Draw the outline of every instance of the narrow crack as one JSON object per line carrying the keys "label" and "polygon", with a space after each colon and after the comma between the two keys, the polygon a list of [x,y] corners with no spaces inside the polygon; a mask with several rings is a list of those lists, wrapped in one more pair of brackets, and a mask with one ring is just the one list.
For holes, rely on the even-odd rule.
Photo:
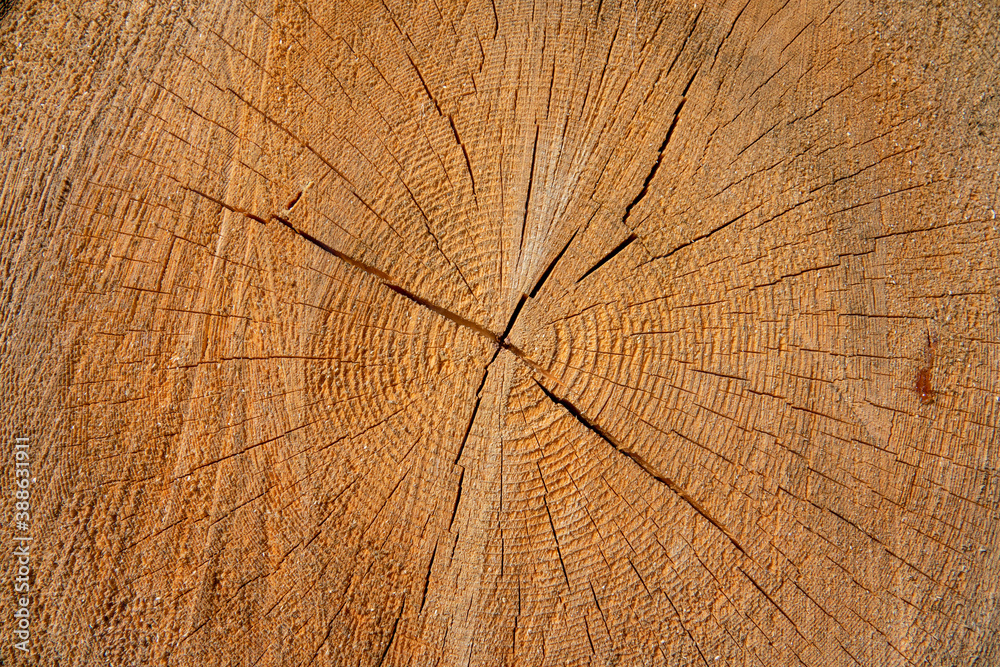
{"label": "narrow crack", "polygon": [[764,204],[758,204],[757,206],[744,212],[732,219],[714,228],[709,231],[697,236],[686,242],[680,244],[662,255],[652,257],[643,264],[645,264],[670,257],[679,251],[684,249],[700,241],[704,240],[721,231],[729,227],[753,212],[760,208]]}
{"label": "narrow crack", "polygon": [[423,591],[419,613],[422,613],[425,605],[433,566],[436,555],[437,545],[436,543],[429,563]]}
{"label": "narrow crack", "polygon": [[435,304],[395,284],[385,281],[386,287],[416,303],[450,320],[459,325],[467,328],[498,345],[501,344],[496,335],[484,327],[453,312]]}
{"label": "narrow crack", "polygon": [[537,151],[537,147],[539,136],[539,126],[536,124],[536,131],[534,140],[531,165],[529,174],[529,178],[524,208],[524,215],[520,238],[519,253],[523,252],[525,233],[530,207],[530,202],[532,193]]}
{"label": "narrow crack", "polygon": [[742,554],[747,555],[743,548],[723,525],[713,517],[681,487],[672,480],[656,471],[647,461],[638,454],[629,450],[603,428],[589,420],[580,410],[566,399],[558,397],[542,384],[536,380],[538,386],[550,400],[566,409],[579,423],[599,437],[621,454],[629,458],[648,474],[682,499],[704,518],[726,536],[729,540]]}
{"label": "narrow crack", "polygon": [[527,295],[522,294],[507,324],[503,333],[498,339],[501,346],[507,346],[507,340],[522,309],[527,299]]}
{"label": "narrow crack", "polygon": [[[273,214],[271,218],[276,220],[282,224],[294,233],[318,248],[359,269],[378,278],[387,285],[391,283],[391,279],[389,275],[377,268],[367,264],[335,249],[317,238],[297,228],[287,219]],[[251,218],[261,222],[261,218],[254,216]],[[251,217],[248,213],[246,217]]]}
{"label": "narrow crack", "polygon": [[477,199],[477,191],[475,179],[471,165],[471,161],[465,145],[458,133],[456,125],[452,116],[448,114],[447,118],[450,124],[451,129],[456,142],[461,149],[464,157],[472,188],[474,198]]}
{"label": "narrow crack", "polygon": [[[502,348],[508,350],[538,374],[557,384],[562,383],[538,364],[529,359],[523,351],[507,340],[524,305],[529,297],[523,293],[502,334],[498,335],[487,328],[477,323],[417,295],[396,283],[388,274],[381,270],[336,249],[306,232],[297,228],[291,221],[284,217],[272,213],[270,219],[276,220],[297,236],[338,259],[378,279],[384,286],[411,301],[451,321],[457,325],[469,329],[491,342],[496,348],[493,355],[485,368],[486,374]],[[182,186],[186,189],[230,211],[240,214],[265,226],[269,221],[248,211],[222,201],[193,188]],[[479,390],[485,382],[485,373]]]}
{"label": "narrow crack", "polygon": [[557,553],[567,586],[567,589],[572,590],[561,549],[561,547],[551,513],[547,501],[543,496],[543,504],[544,504],[554,539]]}
{"label": "narrow crack", "polygon": [[395,639],[398,627],[398,624],[401,619],[405,609],[405,596],[404,596],[399,613],[394,622],[390,634],[389,639],[375,667],[380,667],[384,662]]}
{"label": "narrow crack", "polygon": [[418,78],[427,96],[434,106],[438,114],[443,117],[447,116],[443,112],[436,97],[433,95],[422,74],[410,55],[407,52],[406,56]]}
{"label": "narrow crack", "polygon": [[458,482],[458,486],[452,513],[448,528],[449,533],[451,530],[456,517],[462,494],[463,485],[465,472],[466,472],[464,467],[459,466],[461,469]]}
{"label": "narrow crack", "polygon": [[583,274],[576,282],[579,283],[606,264],[626,248],[638,238],[636,234],[633,233],[607,254]]}
{"label": "narrow crack", "polygon": [[679,118],[679,115],[685,103],[686,99],[683,96],[673,115],[673,119],[661,144],[658,152],[657,157],[645,179],[642,187],[640,191],[632,201],[626,207],[622,220],[623,223],[626,227],[632,211],[635,206],[644,198],[648,191],[649,186],[656,174],[662,162],[664,153],[675,129]]}
{"label": "narrow crack", "polygon": [[[455,458],[454,465],[458,465],[462,455],[480,406],[481,398],[482,383],[477,393],[477,397],[469,421],[459,448]],[[487,373],[488,375],[488,367],[484,371],[483,379],[484,383]],[[499,347],[496,349],[499,351]]]}
{"label": "narrow crack", "polygon": [[[324,251],[372,276],[376,277],[384,286],[402,296],[450,320],[458,325],[469,329],[489,340],[495,345],[500,346],[500,340],[497,335],[480,325],[451,311],[417,295],[396,283],[388,274],[375,267],[363,262],[335,249],[311,235],[297,228],[286,218],[274,215],[272,217],[298,236]],[[253,219],[263,222],[259,217],[254,216]]]}
{"label": "narrow crack", "polygon": [[579,227],[572,235],[560,252],[559,252],[538,279],[534,287],[528,295],[531,298],[535,298],[540,289],[550,276],[556,265],[563,256],[579,231]]}

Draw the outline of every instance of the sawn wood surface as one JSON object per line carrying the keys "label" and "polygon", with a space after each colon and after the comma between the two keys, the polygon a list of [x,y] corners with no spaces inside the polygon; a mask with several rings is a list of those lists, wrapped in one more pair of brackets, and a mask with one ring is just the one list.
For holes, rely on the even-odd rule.
{"label": "sawn wood surface", "polygon": [[[122,1],[13,0],[0,20],[0,281],[4,554],[0,571],[0,656],[4,665],[455,665],[950,666],[1000,664],[1000,435],[999,4],[973,1],[317,0]],[[31,535],[30,652],[15,649],[15,535]],[[15,438],[29,443],[31,521],[15,524]]]}

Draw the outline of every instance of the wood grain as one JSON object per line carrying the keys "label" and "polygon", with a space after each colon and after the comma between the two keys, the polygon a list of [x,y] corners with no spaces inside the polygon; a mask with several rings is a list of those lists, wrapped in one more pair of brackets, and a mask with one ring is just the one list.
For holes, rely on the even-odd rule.
{"label": "wood grain", "polygon": [[[0,19],[0,280],[5,490],[13,481],[14,437],[31,438],[32,632],[30,656],[12,649],[13,612],[0,615],[3,661],[43,665],[988,665],[1000,662],[1000,475],[1000,276],[997,4],[809,0],[514,2],[502,0],[231,0],[182,2],[17,0]],[[0,568],[5,610],[16,569]]]}

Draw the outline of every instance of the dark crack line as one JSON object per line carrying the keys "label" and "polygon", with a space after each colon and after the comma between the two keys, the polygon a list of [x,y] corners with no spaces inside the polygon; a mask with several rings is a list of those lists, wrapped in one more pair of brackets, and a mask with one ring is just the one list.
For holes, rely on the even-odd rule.
{"label": "dark crack line", "polygon": [[653,600],[653,596],[648,587],[644,579],[638,570],[634,563],[630,557],[626,556],[626,559],[631,567],[637,578],[640,582],[650,600]]}
{"label": "dark crack line", "polygon": [[[412,464],[403,475],[396,483],[383,501],[382,504],[362,531],[362,534],[367,534],[368,532],[375,523],[381,513],[389,504],[393,496],[403,482],[407,479],[409,474],[412,470]],[[314,539],[319,536],[318,534],[312,538]],[[304,546],[309,547],[308,543]]]}
{"label": "dark crack line", "polygon": [[557,553],[566,582],[568,590],[572,590],[562,553],[561,548],[551,512],[546,499],[543,496],[543,502],[553,534]]}
{"label": "dark crack line", "polygon": [[[476,399],[469,420],[454,461],[454,465],[461,469],[456,497],[452,515],[449,524],[449,532],[450,532],[454,522],[461,497],[465,471],[465,467],[460,465],[459,462],[462,456],[473,426],[475,422],[481,402],[482,396],[482,392],[487,380],[490,368],[497,358],[501,349],[505,349],[503,345],[498,345],[495,350],[493,355],[484,367],[481,379],[475,393]],[[502,462],[501,464],[501,475],[502,473]]]}
{"label": "dark crack line", "polygon": [[474,198],[478,203],[476,183],[471,165],[471,161],[464,142],[460,138],[458,131],[452,116],[448,115],[447,117],[454,137],[463,154],[469,175]]}
{"label": "dark crack line", "polygon": [[583,616],[584,625],[588,640],[591,650],[592,655],[596,655],[596,650],[594,646],[589,627],[589,624],[585,616]]}
{"label": "dark crack line", "polygon": [[627,205],[621,222],[627,227],[629,218],[634,207],[644,198],[648,191],[649,186],[656,174],[662,162],[664,153],[675,129],[682,109],[686,100],[683,96],[673,115],[672,121],[662,142],[658,151],[657,157],[645,179],[642,187],[640,191],[632,201]]}
{"label": "dark crack line", "polygon": [[194,193],[215,204],[231,212],[243,215],[247,218],[255,221],[261,224],[267,224],[266,220],[244,209],[228,204],[197,189],[181,184],[181,188]]}
{"label": "dark crack line", "polygon": [[758,205],[744,212],[732,219],[716,227],[711,230],[677,246],[666,253],[651,258],[644,263],[645,264],[658,260],[668,258],[680,251],[700,241],[704,240],[721,231],[727,228],[763,206],[763,203]]}
{"label": "dark crack line", "polygon": [[418,304],[450,320],[459,325],[467,328],[496,344],[500,344],[495,334],[478,324],[429,301],[397,285],[385,282],[386,287],[392,290]]}
{"label": "dark crack line", "polygon": [[[528,297],[527,295],[522,295],[510,317],[503,333],[499,336],[483,326],[413,293],[397,284],[389,275],[377,268],[367,264],[335,249],[304,231],[298,229],[287,219],[273,214],[272,217],[298,236],[324,251],[358,269],[377,278],[384,286],[411,301],[449,320],[478,334],[496,346],[493,356],[485,367],[487,371],[498,356],[501,349],[506,349],[522,360],[529,367],[547,379],[560,382],[539,365],[528,358],[524,352],[507,340]],[[230,210],[249,216],[251,215],[199,192],[197,193]],[[254,220],[267,224],[264,220],[256,216],[252,216]]]}
{"label": "dark crack line", "polygon": [[738,566],[736,569],[747,578],[760,594],[770,602],[777,610],[792,626],[794,631],[806,642],[813,643],[807,638],[803,634],[799,629],[797,624],[773,598],[749,574]]}
{"label": "dark crack line", "polygon": [[509,347],[501,343],[496,348],[493,355],[484,367],[480,382],[475,393],[476,398],[471,415],[453,465],[458,465],[460,460],[478,412],[481,402],[483,389],[485,386],[490,368],[497,358],[501,350]]}
{"label": "dark crack line", "polygon": [[499,338],[500,344],[506,346],[507,344],[507,339],[511,332],[522,309],[527,299],[527,295],[522,294],[505,328],[503,333]]}
{"label": "dark crack line", "polygon": [[704,518],[726,536],[729,540],[743,555],[747,553],[727,529],[718,521],[708,514],[705,509],[682,488],[669,478],[664,476],[658,472],[638,454],[629,450],[603,428],[589,420],[579,409],[566,399],[557,396],[535,379],[538,386],[552,402],[562,406],[582,425],[603,440],[621,454],[629,458],[644,471],[682,499]]}
{"label": "dark crack line", "polygon": [[537,151],[537,147],[539,135],[539,126],[536,124],[536,132],[534,140],[531,165],[524,209],[524,215],[520,238],[519,253],[519,257],[523,250],[525,234],[530,207],[530,202],[532,193]]}
{"label": "dark crack line", "polygon": [[[481,399],[481,395],[478,395],[481,391],[482,385],[481,383],[480,388],[477,392],[477,396],[470,418],[454,462],[454,465],[458,465],[465,447],[480,406]],[[483,382],[485,382],[486,375],[488,374],[488,366],[483,374]],[[500,348],[498,346],[497,352],[498,354]],[[496,359],[496,353],[493,358]]]}
{"label": "dark crack line", "polygon": [[714,68],[719,54],[725,42],[731,35],[737,23],[749,5],[751,0],[747,0],[747,1],[737,14],[732,24],[726,34],[719,43],[713,57],[713,62],[712,67]]}
{"label": "dark crack line", "polygon": [[607,254],[583,274],[576,282],[579,283],[606,264],[621,252],[637,239],[637,235],[633,233]]}
{"label": "dark crack line", "polygon": [[484,327],[453,312],[417,295],[396,283],[389,275],[377,268],[354,258],[337,250],[304,231],[298,229],[288,220],[279,216],[271,217],[280,222],[295,234],[322,250],[353,266],[358,269],[379,279],[384,286],[409,300],[442,316],[458,325],[471,330],[499,346],[500,342],[497,336]]}
{"label": "dark crack line", "polygon": [[606,616],[599,602],[594,588],[592,583],[588,579],[588,584],[591,591],[594,602],[597,609],[602,619],[603,624],[609,637],[612,637],[609,626],[608,625]]}
{"label": "dark crack line", "polygon": [[398,627],[398,624],[402,616],[405,609],[405,596],[400,608],[399,614],[396,618],[393,624],[389,640],[378,661],[375,667],[381,667],[385,660],[394,641]]}
{"label": "dark crack line", "polygon": [[471,161],[465,145],[461,139],[452,115],[444,113],[436,97],[434,96],[422,74],[409,54],[405,54],[418,78],[427,96],[433,104],[439,116],[447,119],[456,143],[460,148],[463,154],[469,175],[474,198],[478,202],[476,182],[471,165]]}
{"label": "dark crack line", "polygon": [[397,179],[407,192],[409,197],[420,214],[424,223],[424,227],[438,251],[456,271],[467,288],[474,298],[482,304],[481,300],[475,293],[464,273],[461,269],[444,250],[437,235],[431,227],[431,222],[423,208],[419,203],[411,189],[401,177]]}
{"label": "dark crack line", "polygon": [[443,117],[445,116],[435,96],[431,92],[422,74],[410,55],[407,52],[406,56],[418,78],[427,96],[433,104],[439,115]]}
{"label": "dark crack line", "polygon": [[367,264],[333,248],[327,244],[306,232],[297,229],[288,219],[275,215],[272,217],[297,235],[323,251],[360,270],[376,277],[382,282],[388,285],[392,283],[390,276],[376,267]]}
{"label": "dark crack line", "polygon": [[436,555],[437,545],[436,543],[429,563],[423,591],[419,613],[422,613],[425,605],[433,566]]}
{"label": "dark crack line", "polygon": [[710,666],[700,646],[685,623],[678,609],[668,594],[664,591],[664,596],[675,613],[682,628],[692,642],[706,667]]}
{"label": "dark crack line", "polygon": [[572,235],[560,252],[559,252],[538,279],[534,287],[528,295],[531,298],[535,298],[538,293],[553,271],[556,265],[563,256],[579,231],[579,227]]}
{"label": "dark crack line", "polygon": [[449,524],[448,530],[450,533],[454,522],[461,499],[465,472],[466,472],[464,467],[459,466],[461,469],[459,476],[458,484],[453,510]]}
{"label": "dark crack line", "polygon": [[[682,98],[686,98],[689,91],[696,77],[697,77],[698,71],[695,71],[691,78],[686,85],[681,94]],[[695,20],[696,21],[701,14],[701,10],[699,10],[699,13]],[[693,27],[692,30],[693,33]],[[686,39],[685,42],[686,45]]]}

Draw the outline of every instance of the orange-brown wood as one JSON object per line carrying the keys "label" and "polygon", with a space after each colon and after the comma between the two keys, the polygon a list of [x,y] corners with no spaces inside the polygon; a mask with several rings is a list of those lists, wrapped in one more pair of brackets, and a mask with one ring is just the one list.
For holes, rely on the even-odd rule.
{"label": "orange-brown wood", "polygon": [[[0,569],[3,664],[88,665],[987,665],[999,663],[1000,489],[1000,269],[997,3],[841,0],[657,1],[245,0],[171,3],[13,1],[0,21],[0,267],[4,564]],[[20,605],[18,548],[29,538],[27,605]],[[18,648],[19,609],[29,616],[30,640]]]}

